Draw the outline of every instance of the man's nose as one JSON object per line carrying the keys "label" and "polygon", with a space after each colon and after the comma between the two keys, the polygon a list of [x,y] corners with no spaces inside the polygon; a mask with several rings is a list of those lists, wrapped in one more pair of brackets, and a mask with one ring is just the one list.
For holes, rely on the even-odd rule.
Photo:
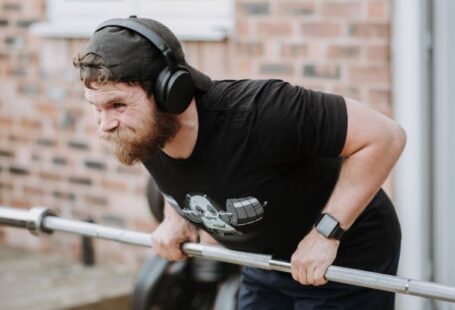
{"label": "man's nose", "polygon": [[99,126],[99,130],[103,132],[109,132],[114,130],[118,127],[119,123],[118,119],[111,113],[107,111],[102,111],[101,113]]}

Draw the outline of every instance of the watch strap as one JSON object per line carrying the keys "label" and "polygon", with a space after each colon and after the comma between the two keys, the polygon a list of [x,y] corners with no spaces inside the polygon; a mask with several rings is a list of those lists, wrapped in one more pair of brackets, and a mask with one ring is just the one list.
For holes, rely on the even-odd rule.
{"label": "watch strap", "polygon": [[333,239],[340,240],[343,235],[345,232],[338,224],[332,232],[329,237],[329,238]]}

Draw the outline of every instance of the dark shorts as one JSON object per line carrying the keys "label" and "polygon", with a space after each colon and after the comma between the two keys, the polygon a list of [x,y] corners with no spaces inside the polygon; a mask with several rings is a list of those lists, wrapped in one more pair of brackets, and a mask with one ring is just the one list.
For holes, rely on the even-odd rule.
{"label": "dark shorts", "polygon": [[[341,310],[355,309],[364,310],[390,310],[394,309],[394,304],[395,294],[393,293],[370,289],[333,282],[329,282],[325,285],[317,287],[313,286],[302,285],[297,282],[288,274],[280,272],[262,270],[257,268],[245,267],[242,276],[242,282],[239,294],[239,300],[238,307],[243,310],[256,309],[266,310],[269,309],[328,310],[332,309]],[[400,253],[398,249],[380,268],[371,271],[393,275],[396,275]]]}

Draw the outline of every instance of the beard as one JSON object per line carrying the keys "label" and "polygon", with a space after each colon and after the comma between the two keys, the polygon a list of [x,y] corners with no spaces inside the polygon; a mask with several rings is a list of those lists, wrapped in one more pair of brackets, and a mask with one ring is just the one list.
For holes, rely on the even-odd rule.
{"label": "beard", "polygon": [[163,112],[155,108],[141,120],[138,120],[136,129],[126,128],[117,128],[114,132],[104,133],[98,133],[98,136],[106,143],[108,147],[121,163],[130,166],[140,161],[143,161],[153,156],[169,142],[173,139],[180,128],[176,115]]}

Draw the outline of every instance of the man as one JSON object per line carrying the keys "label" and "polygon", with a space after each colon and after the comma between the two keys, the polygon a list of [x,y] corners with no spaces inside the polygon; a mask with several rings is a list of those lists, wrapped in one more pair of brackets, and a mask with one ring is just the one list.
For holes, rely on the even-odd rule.
{"label": "man", "polygon": [[119,161],[128,165],[141,161],[154,177],[166,199],[165,218],[152,235],[154,249],[157,254],[171,260],[185,259],[180,247],[183,242],[198,240],[198,228],[207,231],[221,244],[232,249],[273,254],[275,258],[291,260],[293,275],[245,267],[239,299],[240,309],[393,309],[394,294],[325,281],[324,273],[332,264],[396,275],[400,244],[400,228],[392,203],[380,188],[403,150],[406,138],[403,129],[390,119],[349,98],[313,91],[278,80],[230,80],[214,81],[187,64],[179,42],[167,28],[154,20],[132,17],[103,24],[93,35],[87,45],[74,60],[85,86],[85,96],[94,108],[101,138],[109,144]]}

